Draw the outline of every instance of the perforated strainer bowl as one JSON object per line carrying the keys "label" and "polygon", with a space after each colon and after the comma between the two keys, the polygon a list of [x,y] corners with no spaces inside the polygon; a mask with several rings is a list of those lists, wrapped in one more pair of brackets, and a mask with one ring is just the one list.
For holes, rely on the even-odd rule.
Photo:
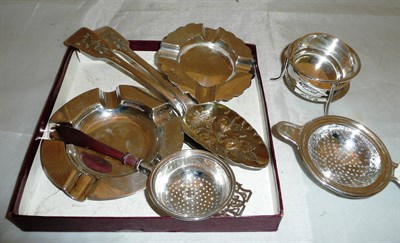
{"label": "perforated strainer bowl", "polygon": [[367,197],[377,193],[384,189],[391,179],[400,185],[399,179],[395,177],[394,172],[398,165],[392,161],[388,152],[382,141],[370,130],[357,122],[345,117],[335,116],[325,116],[313,120],[309,122],[302,127],[288,122],[281,122],[275,125],[273,129],[286,140],[296,145],[306,168],[314,178],[326,188],[342,196],[353,197]]}
{"label": "perforated strainer bowl", "polygon": [[235,178],[232,169],[218,157],[208,152],[197,150],[182,150],[165,158],[155,166],[149,176],[148,192],[151,199],[156,206],[167,214],[178,219],[192,221],[205,219],[223,211],[229,204],[235,192]]}

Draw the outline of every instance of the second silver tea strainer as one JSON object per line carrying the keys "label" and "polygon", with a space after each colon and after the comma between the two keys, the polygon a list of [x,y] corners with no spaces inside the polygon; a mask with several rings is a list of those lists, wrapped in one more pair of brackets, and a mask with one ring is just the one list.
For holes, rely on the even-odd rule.
{"label": "second silver tea strainer", "polygon": [[166,157],[152,168],[149,177],[148,190],[150,197],[157,208],[169,215],[179,219],[191,221],[205,219],[216,214],[225,214],[235,216],[240,216],[244,208],[244,203],[247,202],[251,194],[250,190],[244,190],[239,184],[235,182],[235,176],[229,166],[217,156],[205,151],[199,150],[183,150]]}
{"label": "second silver tea strainer", "polygon": [[287,122],[280,122],[273,126],[273,130],[286,140],[296,146],[303,161],[306,168],[315,179],[327,189],[339,195],[348,197],[359,198],[371,196],[383,190],[389,182],[391,180],[400,186],[399,178],[396,177],[394,173],[398,165],[391,160],[389,153],[381,140],[370,130],[359,123],[348,118],[337,116],[324,116],[315,119],[302,126]]}

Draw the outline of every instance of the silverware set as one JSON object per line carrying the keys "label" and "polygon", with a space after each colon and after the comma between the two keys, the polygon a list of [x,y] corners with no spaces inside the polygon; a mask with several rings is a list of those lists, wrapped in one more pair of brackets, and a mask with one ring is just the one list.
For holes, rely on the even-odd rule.
{"label": "silverware set", "polygon": [[[129,48],[129,41],[111,27],[104,27],[94,31],[87,28],[81,28],[64,42],[67,46],[71,46],[92,58],[105,60],[121,71],[127,73],[136,81],[145,87],[156,97],[168,102],[173,111],[166,107],[157,110],[161,120],[173,120],[180,116],[181,130],[176,132],[185,134],[208,151],[194,149],[169,152],[167,156],[156,156],[149,160],[137,157],[134,153],[120,150],[128,149],[122,145],[119,149],[114,148],[115,139],[107,144],[94,137],[99,135],[92,129],[87,129],[91,135],[85,133],[85,127],[81,127],[79,120],[88,120],[85,108],[70,112],[76,102],[89,95],[85,93],[69,102],[54,115],[68,113],[69,119],[59,120],[52,118],[53,126],[52,139],[45,142],[42,151],[42,162],[47,173],[54,183],[64,190],[68,196],[80,201],[90,198],[90,193],[96,186],[96,178],[119,177],[118,171],[130,166],[131,174],[141,173],[147,175],[147,193],[156,210],[181,220],[194,221],[205,219],[215,215],[241,216],[252,192],[243,188],[236,182],[233,172],[228,164],[239,165],[246,169],[262,169],[269,164],[269,150],[254,128],[242,117],[230,108],[213,100],[202,103],[195,96],[181,90],[178,85],[171,82],[161,73]],[[64,188],[62,182],[57,182],[57,174],[62,168],[53,169],[54,157],[47,144],[55,144],[54,140],[65,146],[67,152],[60,157],[73,156],[72,166],[85,175],[77,177],[78,183],[72,184],[70,189]],[[150,108],[140,103],[141,99],[135,101],[119,100],[118,95],[121,88],[108,97],[100,91],[100,101],[96,103],[95,110],[108,105],[104,110],[114,109],[112,113],[118,114],[120,109],[127,110],[126,106],[146,111]],[[233,72],[248,73],[240,76],[240,80],[251,79],[253,62],[249,48],[232,34],[222,29],[216,30],[217,37],[225,35],[224,40],[232,40],[235,45],[245,50],[237,53],[245,53],[250,57],[234,57],[242,62],[241,69]],[[213,45],[202,43],[185,47],[188,54],[193,47],[195,53],[208,52],[210,48],[225,55],[231,51],[225,42],[223,48],[220,41],[214,40]],[[96,126],[98,130],[112,130],[109,124],[120,119],[103,122],[100,126],[96,119],[90,119],[90,126]],[[144,185],[141,179],[139,187],[130,189],[128,193],[117,195],[103,196],[104,199],[132,194]],[[181,137],[176,136],[174,140],[161,142],[182,144]],[[176,130],[176,126],[165,126],[172,131]],[[245,59],[249,68],[243,69]],[[81,182],[79,178],[91,178]],[[107,186],[118,187],[109,182]],[[206,29],[205,33],[210,33],[211,29]],[[240,89],[247,89],[248,84]],[[106,103],[111,100],[112,106]],[[148,135],[136,134],[140,137]],[[232,75],[232,80],[238,78]],[[174,139],[173,135],[168,137]]]}
{"label": "silverware set", "polygon": [[[106,27],[95,30],[81,28],[64,42],[68,45],[92,58],[103,60],[130,76],[151,92],[150,96],[144,95],[137,87],[121,86],[114,92],[106,93],[96,90],[89,91],[70,101],[57,111],[50,120],[53,135],[41,145],[42,164],[50,180],[74,200],[98,199],[106,200],[131,195],[145,187],[152,204],[158,211],[181,220],[192,221],[202,220],[217,215],[241,216],[252,192],[243,188],[237,182],[229,164],[257,171],[269,165],[270,151],[259,134],[241,115],[217,101],[225,101],[241,94],[248,88],[255,73],[256,64],[248,47],[233,34],[221,28],[216,30],[205,27],[201,24],[190,24],[176,30],[163,39],[160,49],[155,56],[157,69],[144,60],[130,48],[130,42],[114,29]],[[282,78],[289,89],[298,96],[311,102],[324,103],[324,115],[301,126],[288,122],[280,122],[272,127],[275,135],[296,147],[309,174],[326,189],[338,195],[353,198],[361,198],[373,195],[384,189],[391,180],[400,185],[399,181],[394,172],[398,165],[392,161],[386,148],[378,136],[360,123],[344,117],[328,115],[330,104],[345,95],[349,91],[350,82],[360,71],[361,63],[357,53],[348,45],[334,36],[323,33],[310,33],[291,42],[284,52],[284,60],[281,73],[275,80]],[[136,143],[139,148],[135,151],[124,145],[117,145],[117,139],[105,139],[108,135],[100,136],[106,131],[118,131],[124,141]],[[112,189],[128,187],[125,191],[116,193],[102,192],[93,193],[98,180],[104,180],[103,184]],[[183,143],[183,133],[204,149],[179,150]],[[132,133],[130,125],[141,127]],[[127,177],[115,184],[113,177],[118,178]],[[173,143],[177,146],[168,147],[164,143]],[[99,117],[106,117],[105,113],[109,113],[109,120]],[[144,151],[151,151],[150,156]]]}

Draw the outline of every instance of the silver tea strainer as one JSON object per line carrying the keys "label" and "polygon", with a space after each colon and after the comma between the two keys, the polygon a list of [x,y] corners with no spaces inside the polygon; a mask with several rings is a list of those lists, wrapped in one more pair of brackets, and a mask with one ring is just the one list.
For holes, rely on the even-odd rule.
{"label": "silver tea strainer", "polygon": [[[241,215],[252,193],[250,190],[243,189],[240,184],[236,182],[234,174],[231,168],[220,157],[208,152],[200,150],[182,150],[171,154],[160,160],[153,163],[149,163],[128,153],[124,153],[113,148],[93,138],[68,124],[58,124],[54,128],[57,133],[59,138],[67,144],[83,147],[110,157],[119,161],[128,166],[133,166],[138,171],[148,175],[147,191],[150,199],[156,207],[164,213],[181,220],[193,221],[205,219],[217,214],[222,215],[237,216]],[[99,156],[92,155],[89,162],[95,167],[101,167],[104,163]]]}
{"label": "silver tea strainer", "polygon": [[224,214],[236,216],[240,216],[244,208],[244,203],[248,201],[251,192],[242,188],[235,180],[233,172],[227,164],[218,157],[208,152],[200,150],[183,150],[166,157],[153,168],[149,176],[148,185],[149,196],[155,205],[164,212],[169,215],[182,220],[198,220],[205,219],[216,214]]}
{"label": "silver tea strainer", "polygon": [[342,196],[358,198],[371,196],[383,190],[389,182],[391,180],[400,186],[399,180],[394,173],[398,165],[391,160],[389,153],[381,140],[370,130],[357,122],[345,117],[335,116],[325,116],[315,119],[307,123],[303,126],[296,125],[288,122],[280,122],[273,126],[273,130],[283,138],[296,146],[303,161],[306,168],[314,178],[326,188],[331,191]]}
{"label": "silver tea strainer", "polygon": [[286,84],[295,94],[307,100],[317,102],[325,102],[325,107],[324,112],[327,116],[329,112],[329,106],[332,101],[345,95],[349,88],[349,82],[359,73],[361,66],[360,60],[356,52],[348,45],[336,37],[325,33],[311,33],[298,38],[289,45],[284,53],[285,57],[284,64],[280,76],[271,80],[279,79],[283,76]]}

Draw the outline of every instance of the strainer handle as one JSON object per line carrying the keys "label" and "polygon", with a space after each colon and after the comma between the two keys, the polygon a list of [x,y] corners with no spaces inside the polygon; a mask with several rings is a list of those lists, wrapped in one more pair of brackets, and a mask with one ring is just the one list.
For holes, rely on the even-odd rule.
{"label": "strainer handle", "polygon": [[[394,162],[392,162],[393,170],[391,180],[394,182],[400,187],[400,178],[399,180],[400,175],[398,174],[400,174],[398,168],[399,164]],[[396,173],[396,168],[398,173],[396,174],[398,175],[396,175],[395,171]]]}
{"label": "strainer handle", "polygon": [[281,121],[273,126],[273,131],[277,132],[281,137],[293,144],[297,146],[299,145],[300,134],[302,127],[300,126],[289,122]]}
{"label": "strainer handle", "polygon": [[237,217],[241,216],[246,206],[246,203],[249,201],[252,194],[252,190],[244,189],[240,183],[236,182],[235,181],[235,185],[234,194],[231,199],[227,206],[220,212],[219,211],[219,215],[221,215]]}

